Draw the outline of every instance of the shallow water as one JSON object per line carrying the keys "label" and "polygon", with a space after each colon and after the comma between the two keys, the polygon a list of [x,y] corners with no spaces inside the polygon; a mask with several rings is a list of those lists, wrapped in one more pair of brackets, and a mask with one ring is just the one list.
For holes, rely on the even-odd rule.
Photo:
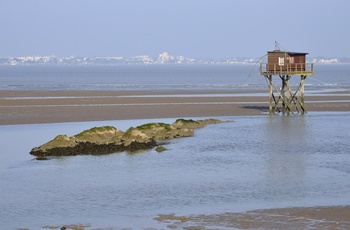
{"label": "shallow water", "polygon": [[[58,134],[73,135],[94,126],[113,125],[122,130],[156,120],[138,120],[29,125],[0,126],[0,138],[2,145],[0,156],[0,223],[3,229],[12,229],[23,227],[38,229],[45,225],[53,225],[89,223],[94,227],[130,227],[135,229],[143,227],[158,227],[162,225],[151,219],[158,214],[175,213],[179,215],[246,211],[253,209],[300,206],[350,205],[350,181],[350,132],[349,113],[308,113],[304,115],[244,117],[219,117],[219,119],[233,119],[235,122],[212,125],[196,130],[194,137],[171,140],[166,143],[167,152],[159,153],[153,150],[135,154],[119,153],[101,156],[85,156],[61,157],[46,161],[36,161],[28,154],[30,149],[51,139]],[[171,123],[175,119],[157,119],[157,121]]]}

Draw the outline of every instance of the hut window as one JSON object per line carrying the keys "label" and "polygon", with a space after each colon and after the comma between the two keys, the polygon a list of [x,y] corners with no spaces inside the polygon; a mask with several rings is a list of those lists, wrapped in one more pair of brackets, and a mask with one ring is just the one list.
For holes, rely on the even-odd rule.
{"label": "hut window", "polygon": [[284,57],[279,57],[279,66],[283,66],[284,64]]}
{"label": "hut window", "polygon": [[290,63],[294,63],[294,57],[290,57]]}

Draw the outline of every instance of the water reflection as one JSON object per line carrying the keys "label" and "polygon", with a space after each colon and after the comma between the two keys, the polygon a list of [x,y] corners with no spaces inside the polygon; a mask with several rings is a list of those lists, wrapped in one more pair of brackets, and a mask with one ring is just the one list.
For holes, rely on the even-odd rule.
{"label": "water reflection", "polygon": [[[286,200],[292,199],[296,196],[302,196],[303,192],[303,187],[306,180],[306,156],[303,150],[306,145],[307,139],[307,117],[302,115],[290,116],[268,116],[267,119],[265,130],[264,140],[266,145],[266,172],[265,172],[267,187],[274,195],[274,199],[279,200],[281,199]],[[294,191],[299,190],[299,193]]]}

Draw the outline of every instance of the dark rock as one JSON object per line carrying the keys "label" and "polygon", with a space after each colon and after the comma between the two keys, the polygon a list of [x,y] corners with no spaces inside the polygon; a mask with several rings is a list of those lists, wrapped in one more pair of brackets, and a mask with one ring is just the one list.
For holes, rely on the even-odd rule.
{"label": "dark rock", "polygon": [[147,142],[139,142],[135,141],[128,144],[130,145],[126,146],[125,150],[131,152],[135,152],[141,150],[145,150],[150,149],[157,145],[157,143],[153,138],[151,141]]}
{"label": "dark rock", "polygon": [[100,155],[123,151],[126,149],[123,145],[119,145],[115,143],[102,144],[98,144],[89,142],[78,142],[73,146],[63,146],[57,145],[57,147],[48,148],[48,149],[43,148],[39,147],[31,150],[30,154],[36,156],[43,158],[43,157],[52,156],[60,156],[83,155]]}
{"label": "dark rock", "polygon": [[58,135],[52,140],[42,145],[31,150],[30,154],[38,157],[55,156],[64,156],[88,154],[98,155],[101,154],[106,154],[125,150],[125,147],[121,141],[121,136],[125,133],[111,126],[105,126],[103,127],[95,127],[91,129],[82,132],[74,136],[70,137],[63,135]]}
{"label": "dark rock", "polygon": [[168,149],[163,146],[157,146],[155,150],[159,153],[167,150]]}

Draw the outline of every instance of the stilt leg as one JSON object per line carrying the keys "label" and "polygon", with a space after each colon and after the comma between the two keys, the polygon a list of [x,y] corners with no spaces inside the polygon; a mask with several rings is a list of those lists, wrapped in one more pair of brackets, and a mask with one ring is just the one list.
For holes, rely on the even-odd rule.
{"label": "stilt leg", "polygon": [[272,76],[270,75],[265,75],[265,78],[269,88],[269,112],[270,114],[273,113],[272,105],[273,103],[274,97],[272,87]]}
{"label": "stilt leg", "polygon": [[302,113],[306,112],[305,106],[304,103],[304,83],[306,79],[306,75],[302,75],[301,77],[300,88],[301,86],[299,100],[300,100],[300,104],[302,109]]}

